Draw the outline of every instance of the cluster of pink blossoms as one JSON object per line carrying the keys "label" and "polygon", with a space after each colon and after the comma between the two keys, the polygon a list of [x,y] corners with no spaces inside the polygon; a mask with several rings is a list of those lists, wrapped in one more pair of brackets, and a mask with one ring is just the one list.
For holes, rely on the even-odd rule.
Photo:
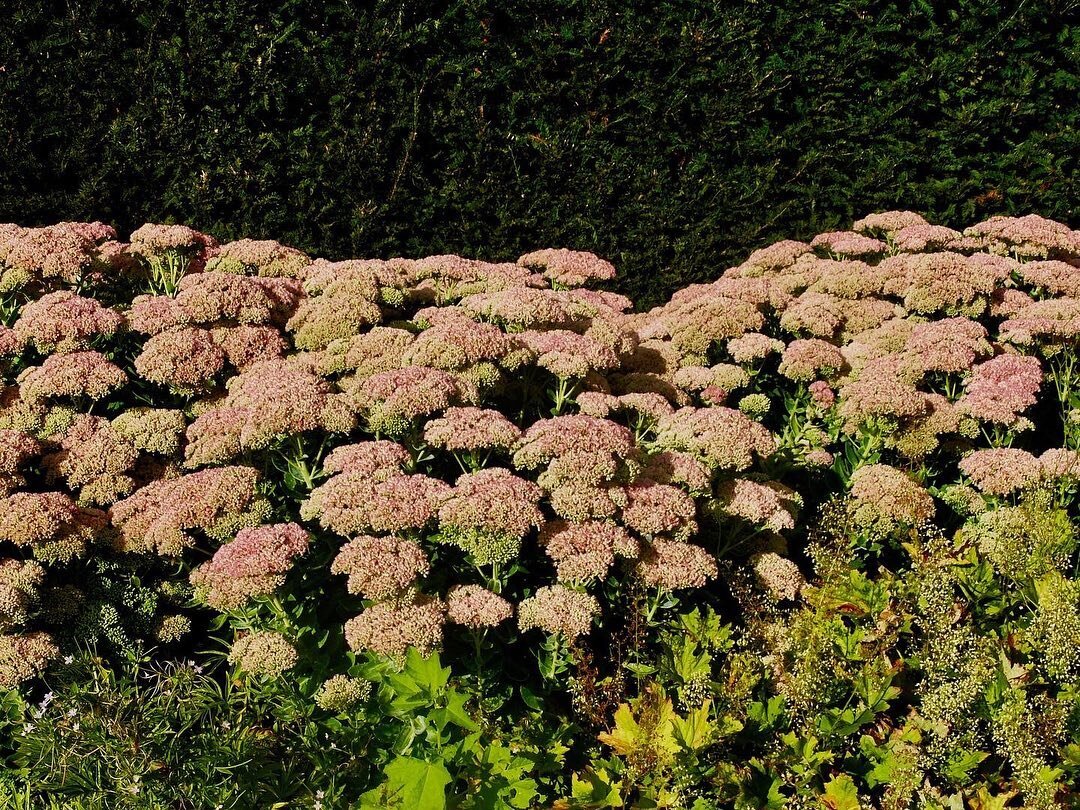
{"label": "cluster of pink blossoms", "polygon": [[[327,261],[273,241],[245,239],[225,244],[185,226],[147,224],[123,241],[103,223],[64,223],[43,228],[0,226],[0,291],[14,307],[0,338],[5,381],[0,394],[0,620],[0,657],[23,655],[24,665],[0,662],[0,681],[36,674],[58,646],[35,626],[37,601],[65,563],[107,549],[201,562],[189,574],[199,600],[228,611],[289,585],[294,568],[330,559],[325,583],[364,601],[342,630],[351,648],[399,657],[410,647],[435,650],[452,624],[476,631],[510,622],[580,640],[607,606],[598,598],[612,578],[660,589],[702,588],[721,573],[715,554],[726,548],[773,601],[798,600],[805,582],[801,568],[773,541],[800,528],[802,501],[838,495],[858,530],[888,533],[917,526],[937,514],[936,488],[919,472],[930,462],[989,504],[1047,482],[1059,487],[1079,476],[1080,416],[1066,400],[1044,409],[1080,375],[1080,235],[1037,216],[990,219],[963,232],[932,224],[911,211],[873,213],[846,230],[763,247],[710,283],[690,285],[647,313],[616,292],[589,288],[616,276],[612,264],[590,253],[550,248],[499,264],[455,256]],[[252,633],[233,658],[251,672],[279,673],[296,661],[286,636]],[[276,499],[274,469],[287,475],[299,506]],[[1030,429],[1043,410],[1064,421],[1051,432]]]}

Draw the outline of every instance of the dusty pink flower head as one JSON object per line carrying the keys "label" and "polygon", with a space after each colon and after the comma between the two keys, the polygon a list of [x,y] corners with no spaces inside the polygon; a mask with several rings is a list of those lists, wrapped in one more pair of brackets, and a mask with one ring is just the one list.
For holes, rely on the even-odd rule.
{"label": "dusty pink flower head", "polygon": [[758,305],[722,295],[710,295],[699,300],[677,305],[670,305],[661,317],[671,338],[671,343],[681,355],[704,358],[715,343],[728,340],[752,331],[759,331],[764,324],[764,317]]}
{"label": "dusty pink flower head", "polygon": [[429,655],[441,646],[447,607],[443,601],[435,598],[417,595],[413,600],[392,600],[380,602],[371,606],[345,624],[345,637],[349,647],[355,651],[369,650],[377,654],[398,659],[404,656],[410,647],[414,647],[423,656]]}
{"label": "dusty pink flower head", "polygon": [[276,360],[284,356],[288,348],[287,342],[275,327],[270,326],[242,325],[237,326],[215,327],[211,329],[212,338],[221,348],[230,364],[242,371],[256,363]]}
{"label": "dusty pink flower head", "polygon": [[478,585],[456,585],[447,594],[447,617],[450,622],[475,629],[483,627],[493,627],[510,618],[513,612],[511,604],[500,596]]}
{"label": "dusty pink flower head", "polygon": [[111,522],[120,531],[115,543],[120,551],[153,551],[164,556],[176,556],[196,541],[191,532],[198,530],[218,540],[233,535],[242,528],[262,523],[268,512],[268,504],[257,496],[256,487],[258,472],[252,467],[233,466],[208,469],[175,478],[156,480],[139,489],[132,495],[112,505],[109,511]]}
{"label": "dusty pink flower head", "polygon": [[542,270],[544,278],[565,287],[576,287],[584,285],[592,281],[613,279],[616,273],[613,265],[591,253],[564,249],[544,249],[525,254],[518,259],[518,264],[531,269]]}
{"label": "dusty pink flower head", "polygon": [[917,324],[906,342],[904,351],[919,369],[926,372],[960,373],[969,370],[977,358],[992,353],[985,328],[980,324],[965,318],[947,318],[940,320]]}
{"label": "dusty pink flower head", "polygon": [[271,240],[242,239],[222,245],[211,251],[211,257],[207,263],[207,270],[258,276],[303,278],[305,269],[311,264],[310,258],[300,251]]}
{"label": "dusty pink flower head", "polygon": [[356,378],[363,379],[380,372],[392,370],[406,365],[404,358],[407,350],[414,340],[414,336],[406,330],[388,327],[373,327],[370,331],[349,337],[336,339],[315,355],[315,368],[320,374],[328,376],[346,373],[352,374]]}
{"label": "dusty pink flower head", "polygon": [[138,459],[139,452],[113,429],[109,421],[102,417],[79,414],[61,435],[58,450],[43,457],[42,462],[48,482],[53,483],[59,478],[65,481],[69,489],[78,492],[78,502],[82,505],[108,505],[120,497],[130,494],[136,484],[129,473]]}
{"label": "dusty pink flower head", "polygon": [[794,528],[795,520],[801,500],[797,493],[777,482],[760,482],[737,478],[723,482],[718,489],[718,504],[721,512],[775,532]]}
{"label": "dusty pink flower head", "polygon": [[184,322],[192,324],[212,324],[220,322],[283,325],[297,308],[304,295],[302,285],[295,279],[243,277],[221,272],[206,272],[185,276],[179,283],[175,304],[184,314]]}
{"label": "dusty pink flower head", "polygon": [[776,449],[775,439],[767,429],[737,410],[724,407],[683,408],[657,422],[656,444],[659,448],[685,451],[697,456],[711,468],[737,471],[749,468],[757,457],[764,458],[770,456]]}
{"label": "dusty pink flower head", "polygon": [[905,252],[917,252],[941,250],[955,245],[962,235],[957,231],[944,226],[925,224],[908,225],[892,234],[892,240],[898,249]]}
{"label": "dusty pink flower head", "polygon": [[87,223],[63,222],[40,228],[21,228],[8,234],[0,240],[0,263],[17,272],[24,282],[33,279],[56,279],[66,283],[75,284],[90,274],[102,242],[116,238],[116,230],[100,222]]}
{"label": "dusty pink flower head", "polygon": [[1008,276],[1009,268],[992,260],[987,261],[950,251],[932,253],[901,254],[885,259],[881,264],[888,268],[893,280],[885,292],[903,297],[904,306],[910,311],[925,314],[938,313],[979,315],[985,310],[986,301],[1001,281]]}
{"label": "dusty pink flower head", "polygon": [[129,238],[132,252],[137,254],[151,256],[173,251],[186,254],[205,253],[207,249],[218,246],[216,240],[187,226],[146,223],[132,233]]}
{"label": "dusty pink flower head", "polygon": [[1052,260],[1032,261],[1021,264],[1016,270],[1026,284],[1040,292],[1058,296],[1065,296],[1075,298],[1080,297],[1080,274],[1075,266],[1062,261]]}
{"label": "dusty pink flower head", "polygon": [[870,257],[882,255],[887,251],[888,247],[885,243],[877,239],[852,231],[839,231],[819,234],[812,239],[811,248],[818,248],[833,254],[848,257]]}
{"label": "dusty pink flower head", "polygon": [[287,323],[287,330],[293,334],[293,342],[298,349],[316,350],[325,348],[335,340],[349,338],[382,321],[383,315],[379,302],[380,289],[374,276],[360,276],[350,275],[330,282],[325,289],[314,295],[310,294],[299,306]]}
{"label": "dusty pink flower head", "polygon": [[975,366],[964,393],[958,404],[962,410],[981,420],[1008,425],[1014,424],[1022,412],[1036,403],[1043,376],[1040,361],[1035,357],[1004,354]]}
{"label": "dusty pink flower head", "polygon": [[558,328],[568,326],[580,320],[574,302],[564,293],[558,291],[526,288],[522,287],[467,296],[459,304],[468,312],[492,322],[520,329],[529,328]]}
{"label": "dusty pink flower head", "polygon": [[421,366],[412,366],[407,368],[379,373],[367,379],[355,393],[354,397],[358,405],[369,410],[369,422],[373,428],[386,430],[393,433],[406,425],[410,420],[442,411],[462,398],[463,386],[455,376],[445,371]]}
{"label": "dusty pink flower head", "polygon": [[50,561],[65,561],[83,555],[88,544],[105,525],[105,516],[100,510],[80,508],[66,493],[56,492],[33,493],[29,492],[17,492],[0,500],[0,540],[28,549],[39,559]]}
{"label": "dusty pink flower head", "polygon": [[907,227],[927,225],[927,221],[917,213],[909,211],[886,211],[868,215],[854,222],[852,229],[857,232],[868,233],[893,233]]}
{"label": "dusty pink flower head", "polygon": [[352,427],[354,421],[350,413],[341,409],[339,399],[332,397],[330,385],[320,377],[296,368],[281,360],[258,362],[228,382],[228,395],[213,408],[202,413],[187,429],[186,466],[192,467],[228,461],[245,452],[266,448],[283,437],[295,435],[321,427],[332,432],[343,432]]}
{"label": "dusty pink flower head", "polygon": [[779,368],[779,373],[793,380],[805,382],[809,382],[818,377],[832,377],[846,366],[845,360],[838,347],[825,341],[817,339],[800,339],[792,341],[784,350]]}
{"label": "dusty pink flower head", "polygon": [[337,446],[327,455],[323,463],[323,470],[327,473],[343,473],[354,474],[361,477],[384,478],[401,473],[401,468],[411,460],[408,450],[400,444],[385,440],[377,440]]}
{"label": "dusty pink flower head", "polygon": [[1039,460],[1027,451],[1009,448],[995,448],[976,451],[964,457],[959,463],[960,470],[968,477],[979,490],[991,495],[1007,495],[1018,491],[1040,479],[1042,471]]}
{"label": "dusty pink flower head", "polygon": [[792,240],[783,240],[753,252],[739,269],[742,275],[759,275],[763,273],[772,273],[789,267],[794,264],[800,257],[810,253],[812,249],[809,244]]}
{"label": "dusty pink flower head", "polygon": [[589,632],[593,619],[600,611],[600,606],[594,596],[558,584],[539,588],[534,595],[522,601],[518,607],[518,619],[519,627],[523,632],[535,628],[573,640]]}
{"label": "dusty pink flower head", "polygon": [[851,477],[849,494],[852,502],[856,522],[861,525],[890,531],[897,526],[915,526],[933,517],[935,510],[933,499],[919,484],[901,470],[882,464],[873,464],[859,468]]}
{"label": "dusty pink flower head", "polygon": [[1069,258],[1080,257],[1080,234],[1063,224],[1033,214],[1019,217],[994,216],[983,222],[966,229],[963,235],[981,240],[992,252],[1027,258]]}
{"label": "dusty pink flower head", "polygon": [[180,390],[195,390],[208,384],[224,368],[225,354],[208,330],[197,328],[173,329],[153,336],[144,343],[142,351],[135,359],[135,369],[144,379]]}
{"label": "dusty pink flower head", "polygon": [[1022,307],[999,326],[1000,340],[1026,346],[1035,343],[1056,343],[1063,340],[1075,339],[1080,333],[1080,299],[1072,298],[1057,298],[1031,302],[1029,305]]}
{"label": "dusty pink flower head", "polygon": [[331,574],[348,574],[347,588],[350,593],[360,595],[368,599],[380,600],[402,593],[410,587],[418,577],[426,576],[430,568],[427,556],[414,541],[391,536],[379,537],[364,535],[352,540],[342,547],[331,565]]}
{"label": "dusty pink flower head", "polygon": [[711,488],[711,471],[703,462],[691,454],[679,451],[663,450],[650,456],[642,472],[644,476],[660,483],[682,485],[692,493],[703,493]]}
{"label": "dusty pink flower head", "polygon": [[234,540],[219,547],[211,559],[191,571],[190,579],[201,599],[211,606],[224,610],[238,607],[253,597],[270,594],[283,583],[296,558],[306,552],[309,544],[309,534],[295,522],[240,529]]}
{"label": "dusty pink flower head", "polygon": [[760,360],[776,352],[782,351],[784,347],[783,342],[760,333],[752,332],[729,340],[727,344],[727,350],[733,360],[737,363],[745,364]]}
{"label": "dusty pink flower head", "polygon": [[487,468],[477,472],[462,475],[439,508],[439,520],[442,525],[460,531],[475,531],[520,539],[544,521],[538,505],[543,493],[539,486],[517,476],[504,468]]}
{"label": "dusty pink flower head", "polygon": [[753,572],[758,582],[773,599],[779,601],[797,599],[802,589],[807,583],[800,570],[794,562],[773,552],[762,552],[752,556],[750,561]]}
{"label": "dusty pink flower head", "polygon": [[819,380],[810,384],[808,390],[812,400],[816,405],[824,409],[832,407],[836,400],[836,394],[825,380]]}
{"label": "dusty pink flower head", "polygon": [[646,479],[641,479],[626,487],[626,505],[622,508],[621,518],[624,525],[636,532],[647,537],[666,535],[682,540],[688,539],[696,530],[696,505],[693,498],[679,488]]}
{"label": "dusty pink flower head", "polygon": [[60,290],[46,295],[25,305],[22,309],[14,327],[15,336],[23,343],[33,343],[40,352],[60,351],[65,352],[86,348],[90,339],[99,336],[109,336],[115,333],[123,326],[124,318],[118,313],[102,306],[96,300],[79,296],[67,290]]}
{"label": "dusty pink flower head", "polygon": [[655,539],[644,551],[637,565],[636,574],[647,585],[671,590],[703,587],[708,579],[715,578],[718,573],[716,561],[706,550],[694,544]]}
{"label": "dusty pink flower head", "polygon": [[28,368],[19,375],[18,382],[23,396],[31,400],[42,400],[58,397],[85,398],[96,400],[106,397],[125,384],[128,375],[97,351],[78,351],[65,354],[54,354],[45,359],[41,366]]}
{"label": "dusty pink flower head", "polygon": [[562,378],[584,377],[593,371],[606,372],[619,366],[619,357],[612,349],[599,343],[587,336],[565,330],[525,331],[515,336],[537,355],[537,365]]}
{"label": "dusty pink flower head", "polygon": [[428,366],[446,371],[459,371],[481,362],[504,363],[521,346],[520,341],[506,334],[497,326],[487,323],[481,323],[466,317],[453,316],[443,313],[439,320],[420,334],[404,353],[402,362],[407,365]]}
{"label": "dusty pink flower head", "polygon": [[172,297],[161,295],[138,295],[133,298],[131,306],[126,315],[128,326],[132,331],[147,335],[156,335],[166,331],[188,325],[190,321],[190,315]]}
{"label": "dusty pink flower head", "polygon": [[921,370],[914,375],[902,355],[890,355],[868,363],[860,372],[858,379],[847,383],[840,389],[840,413],[845,419],[845,429],[852,430],[867,420],[877,417],[896,419],[922,415],[926,410],[926,403],[922,393],[915,388],[913,377],[921,376]]}
{"label": "dusty pink flower head", "polygon": [[451,407],[446,410],[442,417],[429,421],[424,428],[425,442],[452,452],[473,452],[479,450],[509,450],[522,436],[522,431],[498,411],[471,407]]}
{"label": "dusty pink flower head", "polygon": [[12,689],[23,682],[42,675],[50,661],[59,656],[59,648],[54,644],[51,636],[43,632],[33,632],[26,634],[0,634],[0,688]]}
{"label": "dusty pink flower head", "polygon": [[12,429],[2,429],[0,433],[0,494],[6,494],[25,483],[21,470],[29,461],[39,455],[42,451],[42,444],[32,436],[24,431]]}
{"label": "dusty pink flower head", "polygon": [[1067,478],[1080,478],[1080,453],[1069,449],[1061,448],[1052,448],[1045,451],[1039,458],[1043,477],[1051,480]]}
{"label": "dusty pink flower head", "polygon": [[439,506],[451,491],[450,486],[439,480],[422,475],[393,475],[384,480],[356,472],[346,472],[335,475],[314,490],[301,507],[301,517],[306,520],[317,519],[323,527],[343,536],[349,536],[371,532],[394,532],[421,528],[434,518]]}
{"label": "dusty pink flower head", "polygon": [[520,469],[533,469],[569,453],[609,453],[624,458],[630,455],[634,446],[633,436],[627,428],[610,421],[585,415],[578,414],[561,416],[538,421],[527,429],[514,455],[514,465]]}
{"label": "dusty pink flower head", "polygon": [[623,528],[608,521],[590,521],[579,523],[558,520],[546,523],[541,531],[539,542],[547,554],[556,564],[559,581],[582,582],[604,577],[613,563],[616,555],[633,558],[639,554],[639,543]]}

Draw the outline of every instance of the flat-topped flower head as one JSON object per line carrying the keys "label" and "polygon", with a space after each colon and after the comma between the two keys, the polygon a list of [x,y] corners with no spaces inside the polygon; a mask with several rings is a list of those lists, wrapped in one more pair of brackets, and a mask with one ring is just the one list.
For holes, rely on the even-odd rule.
{"label": "flat-topped flower head", "polygon": [[812,239],[811,246],[826,253],[847,257],[873,257],[883,255],[888,249],[887,244],[878,239],[853,231],[837,231],[819,234]]}
{"label": "flat-topped flower head", "polygon": [[238,607],[254,597],[270,594],[284,583],[286,574],[292,569],[295,559],[307,551],[310,538],[306,530],[294,523],[242,528],[233,540],[219,547],[211,559],[193,570],[190,579],[196,590],[196,594],[207,604],[222,610]]}
{"label": "flat-topped flower head", "polygon": [[1036,403],[1043,378],[1041,363],[1036,357],[1004,354],[975,366],[964,393],[958,403],[962,410],[978,419],[1007,426],[1014,424],[1023,412]]}
{"label": "flat-topped flower head", "polygon": [[0,499],[0,540],[25,549],[44,562],[67,561],[84,555],[88,545],[106,525],[106,515],[99,510],[80,507],[64,492],[17,492]]}
{"label": "flat-topped flower head", "polygon": [[367,408],[369,412],[368,418],[372,428],[393,433],[396,429],[414,419],[440,412],[461,401],[465,390],[459,379],[446,371],[422,366],[412,366],[407,368],[379,373],[367,379],[354,393],[354,399],[359,407]]}
{"label": "flat-topped flower head", "polygon": [[225,364],[225,353],[214,339],[210,331],[200,328],[180,328],[166,331],[151,337],[143,344],[142,352],[135,358],[135,370],[143,379],[182,391],[195,391],[212,384],[215,376],[221,372]]}
{"label": "flat-topped flower head", "polygon": [[75,351],[87,348],[92,338],[113,336],[124,326],[124,317],[114,310],[104,307],[95,299],[83,297],[66,290],[60,290],[46,295],[23,306],[13,328],[15,335],[22,344],[31,343],[42,353]]}
{"label": "flat-topped flower head", "polygon": [[28,368],[19,375],[18,382],[22,395],[31,400],[40,400],[64,398],[99,400],[108,396],[123,386],[128,379],[124,371],[110,361],[98,351],[77,351],[72,353],[50,355],[40,366]]}
{"label": "flat-topped flower head", "polygon": [[438,513],[441,531],[444,537],[462,548],[479,564],[506,563],[516,556],[523,538],[544,521],[539,505],[543,492],[539,486],[502,468],[488,468],[461,476],[441,504]]}
{"label": "flat-topped flower head", "polygon": [[612,280],[616,274],[614,265],[590,252],[561,249],[544,249],[522,255],[518,260],[518,264],[524,267],[541,271],[544,278],[564,287],[579,287],[594,281]]}
{"label": "flat-topped flower head", "polygon": [[1080,258],[1080,234],[1066,225],[1032,214],[1019,217],[995,216],[964,231],[964,236],[976,238],[992,252],[1026,258]]}
{"label": "flat-topped flower head", "polygon": [[473,629],[496,626],[509,619],[513,613],[512,605],[504,598],[478,585],[456,585],[447,593],[447,617],[450,622]]}
{"label": "flat-topped flower head", "polygon": [[421,656],[429,655],[441,646],[443,638],[443,627],[447,618],[447,604],[439,599],[416,594],[413,598],[380,602],[365,609],[363,613],[345,623],[345,637],[350,649],[357,652],[367,650],[383,656],[399,660],[404,657],[410,647],[414,647]]}
{"label": "flat-topped flower head", "polygon": [[0,688],[13,689],[21,683],[41,675],[51,661],[59,656],[59,650],[50,634],[43,632],[31,632],[26,634],[0,634]]}
{"label": "flat-topped flower head", "polygon": [[531,596],[522,601],[518,606],[518,622],[520,630],[541,629],[549,633],[560,635],[571,641],[589,632],[593,619],[601,610],[596,598],[586,593],[558,584],[540,588]]}
{"label": "flat-topped flower head", "polygon": [[235,641],[229,654],[229,661],[237,666],[239,670],[247,674],[276,677],[297,664],[298,655],[294,646],[282,634],[268,631],[246,633]]}
{"label": "flat-topped flower head", "polygon": [[612,453],[623,458],[629,457],[634,446],[633,436],[627,428],[610,421],[576,413],[538,421],[528,428],[514,454],[514,465],[520,469],[534,469],[570,452],[601,453]]}
{"label": "flat-topped flower head", "polygon": [[846,361],[838,347],[831,343],[817,339],[798,339],[791,342],[783,351],[778,373],[798,382],[810,382],[820,377],[829,378],[833,377],[845,367]]}
{"label": "flat-topped flower head", "polygon": [[285,246],[273,240],[240,239],[217,247],[210,251],[210,257],[207,263],[207,270],[246,275],[303,278],[304,272],[311,263],[310,257],[297,249]]}
{"label": "flat-topped flower head", "polygon": [[935,511],[933,499],[927,491],[903,471],[884,464],[873,464],[858,468],[851,477],[849,494],[855,522],[864,527],[888,532],[898,527],[909,527],[916,526],[932,518]]}
{"label": "flat-topped flower head", "polygon": [[345,473],[354,474],[361,477],[384,478],[402,473],[402,468],[412,460],[408,450],[398,443],[386,440],[376,440],[336,446],[325,458],[323,464],[323,471],[327,473]]}
{"label": "flat-topped flower head", "polygon": [[1037,482],[1041,475],[1042,469],[1038,459],[1027,451],[1013,448],[993,448],[973,452],[963,458],[959,463],[960,469],[980,491],[992,495],[1009,495]]}
{"label": "flat-topped flower head", "polygon": [[709,579],[715,578],[718,574],[718,568],[714,557],[703,548],[692,543],[677,542],[658,538],[652,541],[644,550],[635,570],[636,575],[648,586],[672,590],[703,587]]}
{"label": "flat-topped flower head", "polygon": [[112,505],[109,511],[111,521],[118,531],[116,545],[120,551],[150,551],[165,556],[177,556],[186,548],[195,544],[195,530],[220,540],[233,535],[244,527],[261,524],[269,511],[266,501],[257,496],[258,471],[242,465],[207,469],[174,478],[157,479],[137,490],[130,496]]}
{"label": "flat-topped flower head", "polygon": [[852,230],[857,232],[871,234],[891,234],[908,227],[916,227],[930,224],[919,214],[914,212],[894,210],[870,214],[854,222]]}
{"label": "flat-topped flower head", "polygon": [[586,582],[604,577],[614,563],[616,556],[636,558],[640,550],[639,541],[624,528],[612,522],[601,521],[572,522],[561,520],[547,522],[541,531],[539,541],[545,552],[556,565],[558,580],[565,582]]}
{"label": "flat-topped flower head", "polygon": [[761,482],[748,479],[736,478],[726,481],[720,485],[717,492],[719,509],[722,514],[739,519],[774,532],[793,529],[802,499],[796,492],[777,482]]}
{"label": "flat-topped flower head", "polygon": [[363,535],[348,542],[338,553],[331,566],[331,574],[348,574],[347,588],[350,593],[357,594],[369,599],[378,600],[404,593],[420,577],[426,576],[430,569],[428,557],[416,542],[407,539],[390,536],[382,537]]}
{"label": "flat-topped flower head", "polygon": [[656,432],[656,443],[660,448],[689,452],[703,461],[711,468],[735,471],[748,469],[756,459],[769,457],[776,449],[775,439],[767,429],[737,410],[724,407],[684,408],[658,421]]}
{"label": "flat-topped flower head", "polygon": [[425,442],[451,452],[473,452],[481,450],[494,450],[507,451],[521,439],[522,431],[498,411],[473,407],[451,407],[446,410],[442,417],[430,420],[425,426],[424,433]]}
{"label": "flat-topped flower head", "polygon": [[453,489],[443,481],[423,475],[395,475],[382,479],[360,473],[346,472],[332,477],[325,483],[315,489],[301,508],[301,517],[306,520],[317,519],[323,527],[343,536],[370,533],[390,533],[422,528],[435,517],[440,505]]}

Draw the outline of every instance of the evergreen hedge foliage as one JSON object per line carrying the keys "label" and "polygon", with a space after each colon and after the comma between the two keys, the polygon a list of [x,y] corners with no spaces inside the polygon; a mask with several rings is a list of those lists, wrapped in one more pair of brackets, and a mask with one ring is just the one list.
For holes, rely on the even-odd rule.
{"label": "evergreen hedge foliage", "polygon": [[60,219],[107,219],[126,232],[144,221],[180,220],[222,237],[272,237],[325,256],[451,253],[510,259],[537,245],[564,245],[601,253],[622,268],[621,290],[647,306],[689,282],[714,277],[735,258],[780,236],[805,238],[875,209],[912,208],[954,227],[994,213],[1034,212],[1075,224],[1078,193],[1076,113],[1080,28],[1076,1],[960,0],[954,3],[778,0],[739,3],[574,1],[347,2],[342,0],[179,2],[175,0],[9,0],[0,52],[0,219],[35,225]]}

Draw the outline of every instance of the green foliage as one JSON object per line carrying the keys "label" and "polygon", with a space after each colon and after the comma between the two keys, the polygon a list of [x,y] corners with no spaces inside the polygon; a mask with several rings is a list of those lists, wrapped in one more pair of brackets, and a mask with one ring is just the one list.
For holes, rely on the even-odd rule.
{"label": "green foliage", "polygon": [[0,160],[0,219],[25,223],[103,217],[127,231],[145,221],[179,220],[221,237],[272,237],[325,256],[420,255],[447,252],[507,259],[542,245],[567,245],[604,254],[620,268],[623,289],[646,307],[687,283],[714,277],[723,266],[778,237],[807,238],[872,210],[910,207],[953,227],[996,213],[1033,211],[1068,222],[1077,206],[1076,62],[1080,40],[1076,3],[968,0],[946,5],[925,2],[621,3],[357,3],[296,0],[209,3],[90,0],[63,5],[15,0],[5,5],[6,35],[0,45],[0,112],[7,134]]}

